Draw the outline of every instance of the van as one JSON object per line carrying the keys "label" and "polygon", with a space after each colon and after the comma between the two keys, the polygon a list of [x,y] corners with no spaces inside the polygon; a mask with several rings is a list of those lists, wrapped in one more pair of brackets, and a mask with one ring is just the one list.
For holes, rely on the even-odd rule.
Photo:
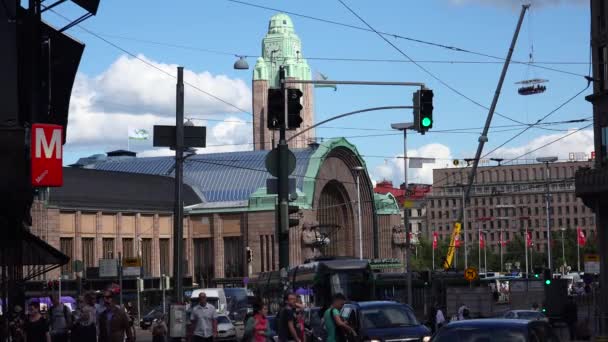
{"label": "van", "polygon": [[207,298],[207,302],[215,307],[218,313],[226,313],[227,307],[227,301],[225,293],[223,288],[207,288],[205,289],[197,289],[192,291],[191,298],[193,305],[198,303],[198,298],[200,293],[203,292],[205,293]]}

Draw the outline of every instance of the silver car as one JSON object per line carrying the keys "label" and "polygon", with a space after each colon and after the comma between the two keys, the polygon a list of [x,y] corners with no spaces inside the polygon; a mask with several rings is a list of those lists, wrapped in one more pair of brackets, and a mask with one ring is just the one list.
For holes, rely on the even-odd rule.
{"label": "silver car", "polygon": [[218,335],[215,341],[237,341],[237,334],[236,329],[227,315],[221,314],[217,316],[218,328]]}

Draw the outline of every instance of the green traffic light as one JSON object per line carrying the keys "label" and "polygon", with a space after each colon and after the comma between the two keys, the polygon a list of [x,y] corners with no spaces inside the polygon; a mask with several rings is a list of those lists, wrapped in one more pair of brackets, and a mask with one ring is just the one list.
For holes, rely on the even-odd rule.
{"label": "green traffic light", "polygon": [[432,123],[431,119],[427,117],[426,117],[422,119],[421,123],[423,127],[430,127]]}
{"label": "green traffic light", "polygon": [[551,281],[552,280],[549,279],[545,280],[545,284],[548,285],[552,284],[551,283]]}
{"label": "green traffic light", "polygon": [[543,307],[542,312],[545,313],[546,311],[545,307],[544,309]]}
{"label": "green traffic light", "polygon": [[539,278],[539,274],[534,274],[535,279],[536,278]]}

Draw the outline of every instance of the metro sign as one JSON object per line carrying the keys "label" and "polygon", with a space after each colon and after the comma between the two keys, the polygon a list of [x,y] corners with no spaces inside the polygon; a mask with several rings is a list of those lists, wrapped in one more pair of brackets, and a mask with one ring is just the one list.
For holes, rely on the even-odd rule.
{"label": "metro sign", "polygon": [[63,129],[61,125],[45,124],[33,124],[31,130],[31,182],[33,186],[38,187],[45,186],[58,187],[63,185],[62,162],[62,139]]}

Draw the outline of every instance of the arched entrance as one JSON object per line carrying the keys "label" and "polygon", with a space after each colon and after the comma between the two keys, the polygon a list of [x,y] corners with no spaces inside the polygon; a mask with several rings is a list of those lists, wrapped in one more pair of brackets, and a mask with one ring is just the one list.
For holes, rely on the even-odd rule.
{"label": "arched entrance", "polygon": [[354,228],[354,214],[351,207],[351,201],[343,184],[335,180],[333,180],[324,185],[319,198],[317,214],[317,220],[321,227],[321,231],[327,231],[330,240],[329,244],[321,249],[322,254],[326,256],[353,256],[353,244],[354,238],[353,234]]}

